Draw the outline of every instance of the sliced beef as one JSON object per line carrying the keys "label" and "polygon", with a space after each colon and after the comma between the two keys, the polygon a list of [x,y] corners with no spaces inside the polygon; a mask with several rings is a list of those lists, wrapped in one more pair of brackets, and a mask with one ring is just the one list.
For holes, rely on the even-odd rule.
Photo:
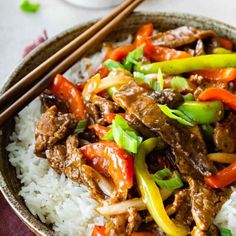
{"label": "sliced beef", "polygon": [[175,195],[174,202],[170,205],[167,206],[166,210],[168,215],[175,215],[175,221],[180,224],[191,225],[193,221],[193,218],[191,212],[191,201],[189,193],[189,189],[185,189],[178,191]]}
{"label": "sliced beef", "polygon": [[104,119],[103,118],[103,114],[114,113],[118,111],[119,111],[119,107],[113,102],[103,97],[97,95],[92,97],[90,102],[86,102],[85,107],[86,105],[86,109],[89,115],[90,121],[90,123],[96,123],[104,125],[105,123]]}
{"label": "sliced beef", "polygon": [[47,150],[45,152],[47,158],[50,166],[59,174],[62,174],[64,172],[65,168],[66,153],[66,149],[65,145],[55,144],[57,145],[54,145]]}
{"label": "sliced beef", "polygon": [[91,100],[91,102],[95,104],[99,109],[102,114],[105,114],[114,113],[118,111],[119,111],[119,107],[114,102],[109,100],[104,97],[99,96],[95,95],[94,95]]}
{"label": "sliced beef", "polygon": [[157,136],[155,135],[157,134],[153,132],[147,127],[138,119],[133,115],[128,113],[126,113],[126,119],[131,127],[140,133],[143,137],[148,138]]}
{"label": "sliced beef", "polygon": [[151,97],[155,99],[156,99],[157,103],[160,104],[166,105],[171,108],[176,108],[184,102],[183,96],[177,91],[173,89],[164,89],[161,91],[155,91],[150,94]]}
{"label": "sliced beef", "polygon": [[208,80],[205,78],[201,76],[200,76],[193,72],[191,76],[189,77],[189,81],[197,87],[195,91],[194,90],[194,95],[195,99],[197,99],[200,93],[206,89],[211,87],[215,87],[220,88],[227,89],[227,83],[218,81],[212,81]]}
{"label": "sliced beef", "polygon": [[76,120],[72,114],[68,113],[63,114],[65,113],[58,112],[58,110],[56,106],[52,106],[44,113],[42,115],[36,126],[35,135],[35,152],[37,156],[44,157],[45,155],[45,150],[51,147],[59,141],[63,139],[75,128],[76,124]]}
{"label": "sliced beef", "polygon": [[217,148],[220,151],[228,153],[235,153],[236,151],[236,114],[235,112],[231,112],[227,118],[222,122],[221,123],[217,123],[214,133],[214,141]]}
{"label": "sliced beef", "polygon": [[227,199],[229,194],[229,190],[225,190],[225,191],[220,190],[216,191],[216,190],[210,188],[201,181],[200,180],[196,180],[190,177],[187,177],[186,180],[188,181],[190,188],[191,205],[192,207],[191,209],[192,215],[198,229],[202,231],[207,231],[212,224],[215,217],[221,207]]}
{"label": "sliced beef", "polygon": [[68,137],[66,141],[66,149],[67,155],[65,163],[65,168],[64,172],[67,177],[74,181],[78,183],[81,183],[81,167],[84,163],[85,165],[85,160],[81,151],[78,149],[79,141],[77,137],[78,136],[72,135]]}
{"label": "sliced beef", "polygon": [[[178,123],[173,120],[169,119],[159,108],[157,103],[155,99],[150,96],[144,88],[138,86],[135,82],[131,81],[129,84],[122,86],[118,92],[114,94],[113,98],[116,102],[118,104],[127,111],[135,116],[146,126],[156,133],[159,134],[164,141],[171,146],[176,158],[176,163],[181,173],[186,175],[190,172],[189,166],[194,167],[197,171],[206,176],[208,176],[215,172],[215,168],[212,162],[207,159],[207,151],[204,142],[202,142],[196,134],[191,131],[191,129]],[[189,165],[181,165],[189,162]]]}
{"label": "sliced beef", "polygon": [[207,231],[203,231],[199,229],[195,226],[191,232],[191,236],[220,236],[220,233],[218,229],[215,225],[212,224]]}
{"label": "sliced beef", "polygon": [[213,31],[209,30],[200,30],[193,27],[187,26],[183,26],[178,28],[164,32],[158,33],[150,38],[154,45],[162,46],[171,48],[175,48],[186,45],[192,43],[197,40],[209,37],[213,37],[216,35]]}
{"label": "sliced beef", "polygon": [[127,214],[119,215],[112,217],[107,221],[106,226],[106,231],[107,231],[109,235],[122,236],[128,236],[132,235],[132,232],[137,231],[142,221],[142,219],[140,215],[135,208],[129,208],[129,209]]}

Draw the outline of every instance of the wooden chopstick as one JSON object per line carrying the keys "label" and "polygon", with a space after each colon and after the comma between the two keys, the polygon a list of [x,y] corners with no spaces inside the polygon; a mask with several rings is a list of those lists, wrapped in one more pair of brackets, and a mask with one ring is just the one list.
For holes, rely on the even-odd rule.
{"label": "wooden chopstick", "polygon": [[88,51],[95,45],[101,42],[114,28],[134,10],[143,0],[133,0],[122,12],[115,17],[108,23],[105,26],[86,42],[67,57],[45,76],[40,80],[24,94],[17,100],[13,103],[0,114],[0,126],[2,126],[7,120],[18,112],[26,105],[36,97],[42,92],[49,86],[51,81],[55,76],[55,75],[59,73],[63,73],[67,70],[74,64]]}
{"label": "wooden chopstick", "polygon": [[12,102],[13,98],[17,99],[20,95],[24,93],[24,91],[38,80],[44,76],[58,64],[68,56],[86,41],[107,24],[112,20],[131,4],[135,0],[126,0],[114,10],[106,17],[102,19],[96,23],[87,30],[73,40],[57,52],[50,57],[31,72],[14,85],[3,94],[0,98],[0,107],[2,110],[7,103]]}

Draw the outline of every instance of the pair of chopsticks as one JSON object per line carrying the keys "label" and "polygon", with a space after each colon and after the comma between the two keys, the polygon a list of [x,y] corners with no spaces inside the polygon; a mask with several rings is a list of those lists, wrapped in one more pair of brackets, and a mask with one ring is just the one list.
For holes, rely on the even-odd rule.
{"label": "pair of chopsticks", "polygon": [[50,57],[9,89],[4,94],[0,96],[0,107],[1,111],[0,118],[0,126],[2,126],[8,119],[16,114],[41,93],[49,86],[51,81],[58,73],[62,74],[66,71],[73,65],[88,51],[95,45],[99,43],[124,19],[144,0],[125,0],[122,4],[117,7],[111,14],[99,21],[60,50]]}

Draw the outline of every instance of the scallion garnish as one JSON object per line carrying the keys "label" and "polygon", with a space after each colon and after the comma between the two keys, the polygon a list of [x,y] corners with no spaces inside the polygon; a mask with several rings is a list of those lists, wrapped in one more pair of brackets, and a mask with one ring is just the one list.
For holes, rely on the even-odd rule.
{"label": "scallion garnish", "polygon": [[83,133],[87,126],[87,120],[80,120],[77,125],[74,131],[75,134]]}
{"label": "scallion garnish", "polygon": [[103,137],[104,140],[113,140],[122,148],[132,153],[137,153],[139,147],[142,141],[142,137],[138,136],[134,130],[130,127],[129,126],[123,117],[119,115],[116,115],[115,119],[112,122],[112,124],[111,128]]}
{"label": "scallion garnish", "polygon": [[124,66],[120,63],[116,61],[111,59],[107,59],[103,64],[111,71],[115,69],[120,68],[124,69]]}
{"label": "scallion garnish", "polygon": [[192,91],[192,89],[189,85],[187,80],[183,77],[179,76],[176,76],[172,78],[171,83],[171,87],[175,89],[180,92],[184,91],[185,90]]}
{"label": "scallion garnish", "polygon": [[20,6],[19,4],[21,10],[25,12],[32,13],[37,12],[39,10],[40,6],[40,4],[36,2],[32,3],[28,0],[23,0],[20,4]]}
{"label": "scallion garnish", "polygon": [[167,116],[172,119],[176,120],[180,123],[184,125],[191,126],[193,126],[194,125],[190,119],[182,112],[178,110],[174,109],[170,109],[169,107],[165,105],[160,105],[160,104],[158,105],[162,112]]}
{"label": "scallion garnish", "polygon": [[130,52],[124,61],[124,67],[128,70],[130,71],[132,68],[132,66],[138,64],[138,59],[139,59],[143,56],[145,44],[142,44],[141,46]]}
{"label": "scallion garnish", "polygon": [[[154,182],[155,181],[159,186],[159,187],[167,189],[177,189],[182,187],[183,185],[183,183],[177,171],[175,171],[174,170],[173,175],[170,170],[166,168],[163,169],[158,171],[153,175]],[[164,179],[168,177],[171,177],[168,179]]]}
{"label": "scallion garnish", "polygon": [[226,228],[221,228],[219,229],[220,231],[221,236],[232,236],[231,230],[230,230]]}

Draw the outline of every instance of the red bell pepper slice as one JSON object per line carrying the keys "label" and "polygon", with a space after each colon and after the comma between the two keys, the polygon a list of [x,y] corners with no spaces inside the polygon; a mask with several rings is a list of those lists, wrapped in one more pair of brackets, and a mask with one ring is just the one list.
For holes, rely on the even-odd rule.
{"label": "red bell pepper slice", "polygon": [[70,110],[75,116],[77,119],[81,120],[86,119],[86,112],[83,101],[81,93],[77,87],[71,82],[61,75],[58,74],[53,80],[49,88],[56,97],[64,101],[68,106]]}
{"label": "red bell pepper slice", "polygon": [[105,226],[99,226],[95,225],[92,233],[91,236],[108,236],[105,231]]}
{"label": "red bell pepper slice", "polygon": [[99,138],[102,138],[109,130],[109,128],[108,127],[97,124],[92,124],[94,125],[91,125],[87,128],[94,130],[96,134]]}
{"label": "red bell pepper slice", "polygon": [[154,28],[152,23],[148,23],[143,25],[138,29],[138,31],[135,38],[134,42],[135,46],[136,44],[140,45],[140,41],[139,43],[140,39],[142,42],[143,38],[147,38],[146,39],[152,35],[153,33]]}
{"label": "red bell pepper slice", "polygon": [[220,88],[210,87],[212,88],[209,88],[200,93],[199,97],[197,98],[201,101],[215,100],[219,100],[226,104],[229,107],[235,110],[236,110],[236,95],[235,95],[224,89]]}
{"label": "red bell pepper slice", "polygon": [[215,175],[209,177],[205,177],[205,180],[206,184],[213,188],[223,188],[229,185],[235,181],[236,181],[236,161],[235,161],[228,166],[220,171]]}
{"label": "red bell pepper slice", "polygon": [[129,45],[124,45],[117,48],[113,49],[109,51],[108,52],[106,56],[106,59],[111,59],[116,61],[120,61],[125,58],[128,54],[130,52],[134,50],[135,48],[136,47],[132,44],[127,44]]}
{"label": "red bell pepper slice", "polygon": [[133,157],[124,150],[119,147],[115,142],[109,141],[98,141],[100,142],[90,144],[82,147],[81,150],[83,154],[86,157],[88,164],[92,166],[101,173],[112,178],[114,183],[118,188],[123,190],[130,189],[133,185],[134,166]]}
{"label": "red bell pepper slice", "polygon": [[224,69],[215,69],[199,70],[192,73],[192,74],[196,74],[202,76],[204,77],[202,78],[209,80],[216,81],[227,82],[225,83],[232,81],[236,79],[236,69],[234,68],[226,68]]}
{"label": "red bell pepper slice", "polygon": [[226,38],[220,38],[222,37],[218,38],[220,45],[225,48],[229,50],[232,50],[233,48],[233,42],[230,40]]}

